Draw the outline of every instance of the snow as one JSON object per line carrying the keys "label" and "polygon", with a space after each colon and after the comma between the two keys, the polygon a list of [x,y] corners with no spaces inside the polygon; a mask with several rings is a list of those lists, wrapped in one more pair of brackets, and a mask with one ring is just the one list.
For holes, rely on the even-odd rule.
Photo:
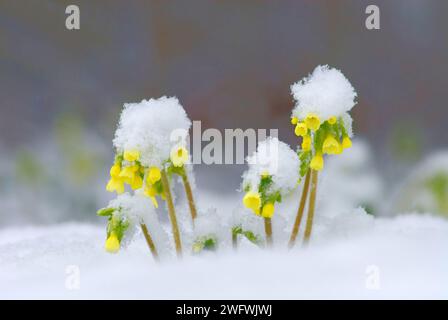
{"label": "snow", "polygon": [[309,113],[313,113],[319,116],[322,122],[333,116],[339,117],[350,111],[356,103],[355,99],[357,95],[354,89],[346,77],[338,70],[327,65],[322,66],[317,66],[313,72],[307,77],[299,81],[291,86],[291,91],[293,96],[296,101],[296,105],[293,111],[293,115],[299,119],[304,119]]}
{"label": "snow", "polygon": [[143,100],[139,103],[126,103],[122,112],[113,143],[118,152],[121,153],[127,150],[136,150],[140,152],[140,161],[143,166],[150,167],[152,166],[161,167],[163,162],[169,159],[172,148],[179,145],[186,146],[186,139],[192,123],[176,97],[162,97],[158,99]]}
{"label": "snow", "polygon": [[[115,255],[105,253],[103,249],[104,239],[104,226],[81,224],[64,224],[47,227],[27,227],[4,229],[0,232],[0,299],[22,298],[95,299],[272,299],[328,298],[385,299],[398,298],[409,299],[424,298],[447,299],[448,267],[448,220],[428,215],[402,215],[392,219],[368,217],[355,212],[330,220],[327,232],[317,232],[308,247],[297,246],[291,251],[278,247],[272,250],[263,250],[248,242],[242,241],[238,251],[226,250],[198,255],[185,255],[181,261],[166,256],[158,265],[152,258],[141,235],[137,235],[135,240],[128,249]],[[76,279],[79,270],[79,289]]]}
{"label": "snow", "polygon": [[258,144],[257,149],[252,155],[247,157],[247,161],[249,168],[243,175],[243,190],[246,185],[250,186],[250,190],[257,192],[261,177],[265,172],[272,176],[272,191],[280,191],[282,195],[285,195],[292,191],[297,185],[299,178],[299,171],[300,162],[296,153],[285,143],[273,137],[270,137]]}

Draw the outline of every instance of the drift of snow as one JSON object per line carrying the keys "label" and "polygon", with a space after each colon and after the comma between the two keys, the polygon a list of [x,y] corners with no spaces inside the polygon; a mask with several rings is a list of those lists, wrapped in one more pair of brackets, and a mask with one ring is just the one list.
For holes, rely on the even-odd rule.
{"label": "drift of snow", "polygon": [[243,190],[245,186],[250,186],[251,191],[252,190],[258,191],[258,187],[262,175],[266,173],[272,176],[272,184],[271,189],[274,191],[279,191],[283,195],[287,194],[293,190],[297,185],[299,178],[299,171],[300,161],[296,153],[285,143],[280,141],[274,137],[270,137],[258,144],[257,149],[251,156],[247,157],[247,161],[249,168],[243,175]]}
{"label": "drift of snow", "polygon": [[448,265],[448,220],[425,215],[404,215],[393,219],[378,218],[365,221],[362,230],[354,229],[343,220],[332,220],[331,226],[332,233],[312,242],[308,248],[297,246],[292,250],[262,250],[248,241],[241,241],[238,252],[226,251],[190,256],[178,261],[173,258],[164,259],[160,265],[154,262],[140,234],[130,248],[116,255],[106,254],[103,249],[104,228],[91,225],[71,224],[49,227],[7,229],[0,231],[0,299],[22,298],[99,299],[297,299],[305,298],[406,299],[447,299]]}
{"label": "drift of snow", "polygon": [[296,105],[293,111],[293,115],[299,119],[304,119],[308,113],[313,113],[319,116],[322,122],[333,116],[339,117],[350,111],[356,103],[355,99],[357,95],[354,89],[346,77],[337,69],[331,68],[327,65],[322,66],[317,66],[313,72],[307,77],[299,81],[291,86],[291,91],[293,96],[296,101]]}
{"label": "drift of snow", "polygon": [[120,119],[113,143],[118,152],[121,153],[126,150],[136,150],[140,152],[140,161],[143,166],[151,167],[152,166],[160,167],[163,162],[169,159],[171,150],[175,146],[181,145],[186,146],[186,139],[192,123],[176,97],[162,97],[158,99],[143,100],[139,103],[129,103],[125,104]]}

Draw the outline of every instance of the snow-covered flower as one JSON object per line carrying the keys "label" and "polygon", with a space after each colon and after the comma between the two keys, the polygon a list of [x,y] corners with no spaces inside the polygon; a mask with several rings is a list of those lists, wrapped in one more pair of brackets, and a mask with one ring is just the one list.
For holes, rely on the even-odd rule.
{"label": "snow-covered flower", "polygon": [[291,122],[295,127],[295,135],[302,137],[301,150],[300,158],[304,164],[301,171],[303,177],[309,168],[318,171],[322,170],[324,166],[323,154],[335,155],[341,154],[344,149],[351,147],[352,127],[352,119],[349,112],[356,103],[355,99],[357,95],[353,87],[344,75],[338,70],[325,65],[316,67],[312,74],[291,86],[291,92],[296,101],[296,104],[292,112],[292,117]]}
{"label": "snow-covered flower", "polygon": [[260,215],[266,218],[271,218],[274,213],[274,206],[276,202],[281,202],[282,197],[288,194],[296,187],[299,180],[299,169],[300,163],[297,154],[286,144],[273,137],[267,139],[259,143],[256,151],[246,159],[249,166],[248,170],[243,175],[243,179],[242,188],[246,193],[243,199],[244,205],[253,211],[256,215]]}
{"label": "snow-covered flower", "polygon": [[157,220],[156,214],[147,197],[145,197],[140,193],[132,195],[128,193],[123,193],[115,199],[110,201],[107,207],[98,210],[97,214],[108,218],[107,235],[105,246],[106,252],[115,253],[119,251],[120,247],[125,247],[131,242],[139,225],[149,224],[152,235],[159,233],[161,229]]}
{"label": "snow-covered flower", "polygon": [[[134,161],[139,160],[144,167],[161,167],[169,159],[174,146],[186,146],[186,139],[192,123],[176,97],[162,97],[157,99],[142,100],[140,103],[129,103],[125,104],[120,119],[113,142],[118,154],[126,153],[132,156],[128,161]],[[180,133],[184,132],[184,134],[176,134],[177,140],[172,138],[173,132]]]}

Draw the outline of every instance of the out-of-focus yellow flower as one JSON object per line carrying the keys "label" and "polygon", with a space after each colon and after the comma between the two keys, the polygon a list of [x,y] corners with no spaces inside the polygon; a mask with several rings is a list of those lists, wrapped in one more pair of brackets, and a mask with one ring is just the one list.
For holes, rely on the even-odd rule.
{"label": "out-of-focus yellow flower", "polygon": [[291,120],[291,124],[296,125],[298,122],[298,118],[296,117],[292,117]]}
{"label": "out-of-focus yellow flower", "polygon": [[143,185],[143,180],[139,174],[136,174],[130,183],[130,185],[133,190],[140,189]]}
{"label": "out-of-focus yellow flower", "polygon": [[300,122],[299,124],[298,122],[295,128],[295,131],[294,131],[297,136],[305,136],[307,134],[308,130],[307,126],[304,122]]}
{"label": "out-of-focus yellow flower", "polygon": [[324,140],[322,149],[324,153],[329,154],[338,154],[341,148],[340,149],[340,144],[332,135],[328,135],[325,140]]}
{"label": "out-of-focus yellow flower", "polygon": [[155,208],[158,208],[158,203],[156,198],[157,192],[154,186],[146,186],[144,190],[144,194],[150,198]]}
{"label": "out-of-focus yellow flower", "polygon": [[320,126],[321,121],[318,115],[313,113],[308,113],[304,121],[307,127],[308,128],[314,131],[318,130]]}
{"label": "out-of-focus yellow flower", "polygon": [[274,204],[269,202],[270,203],[267,203],[263,206],[261,215],[265,218],[272,218],[275,209]]}
{"label": "out-of-focus yellow flower", "polygon": [[248,208],[254,211],[255,214],[260,215],[261,198],[259,193],[251,191],[250,191],[248,192],[247,192],[243,199],[243,204]]}
{"label": "out-of-focus yellow flower", "polygon": [[147,182],[150,184],[154,184],[155,183],[161,179],[161,172],[159,168],[155,167],[151,167],[148,172],[147,178]]}
{"label": "out-of-focus yellow flower", "polygon": [[324,165],[324,162],[322,154],[320,152],[316,154],[311,161],[310,165],[311,169],[318,171],[322,170]]}
{"label": "out-of-focus yellow flower", "polygon": [[344,136],[346,137],[343,137],[342,146],[343,149],[350,148],[352,146],[352,142],[350,138],[348,136]]}
{"label": "out-of-focus yellow flower", "polygon": [[120,247],[120,243],[115,233],[112,232],[108,238],[105,243],[105,250],[110,253],[116,253],[119,251]]}
{"label": "out-of-focus yellow flower", "polygon": [[337,121],[337,117],[333,116],[328,119],[328,123],[332,125],[336,123]]}
{"label": "out-of-focus yellow flower", "polygon": [[306,134],[303,138],[303,140],[301,146],[303,151],[307,151],[311,150],[312,141],[311,136],[307,135]]}
{"label": "out-of-focus yellow flower", "polygon": [[125,152],[124,150],[123,158],[127,161],[131,162],[139,160],[140,156],[140,152],[137,150],[126,150]]}
{"label": "out-of-focus yellow flower", "polygon": [[106,186],[106,190],[109,192],[112,192],[116,191],[118,195],[124,192],[124,180],[118,177],[111,177],[111,178],[107,184]]}
{"label": "out-of-focus yellow flower", "polygon": [[186,148],[182,146],[175,148],[172,149],[170,156],[171,161],[175,167],[182,167],[188,160],[188,152]]}

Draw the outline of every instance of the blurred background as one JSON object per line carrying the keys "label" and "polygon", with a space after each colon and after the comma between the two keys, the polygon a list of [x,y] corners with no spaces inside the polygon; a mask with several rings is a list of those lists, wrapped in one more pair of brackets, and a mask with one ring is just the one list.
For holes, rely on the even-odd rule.
{"label": "blurred background", "polygon": [[[343,1],[320,0],[172,1],[46,1],[2,0],[0,8],[0,228],[8,225],[43,224],[77,220],[95,220],[95,211],[113,197],[104,190],[113,158],[112,139],[123,103],[164,95],[174,95],[178,97],[192,120],[202,120],[202,128],[279,128],[279,138],[294,146],[299,143],[288,120],[293,103],[289,86],[309,73],[319,64],[327,64],[342,70],[358,92],[358,104],[352,111],[357,142],[344,159],[329,165],[327,175],[338,174],[327,188],[340,191],[335,196],[339,202],[365,206],[373,214],[389,215],[398,212],[417,211],[448,215],[448,168],[446,119],[448,112],[445,96],[448,85],[447,0]],[[214,165],[195,167],[198,188],[220,196],[236,192],[244,166]],[[70,4],[78,5],[81,12],[81,29],[69,31],[65,27],[65,7]],[[370,4],[378,4],[381,14],[381,30],[365,29],[366,7]],[[349,187],[340,192],[341,185]]]}

